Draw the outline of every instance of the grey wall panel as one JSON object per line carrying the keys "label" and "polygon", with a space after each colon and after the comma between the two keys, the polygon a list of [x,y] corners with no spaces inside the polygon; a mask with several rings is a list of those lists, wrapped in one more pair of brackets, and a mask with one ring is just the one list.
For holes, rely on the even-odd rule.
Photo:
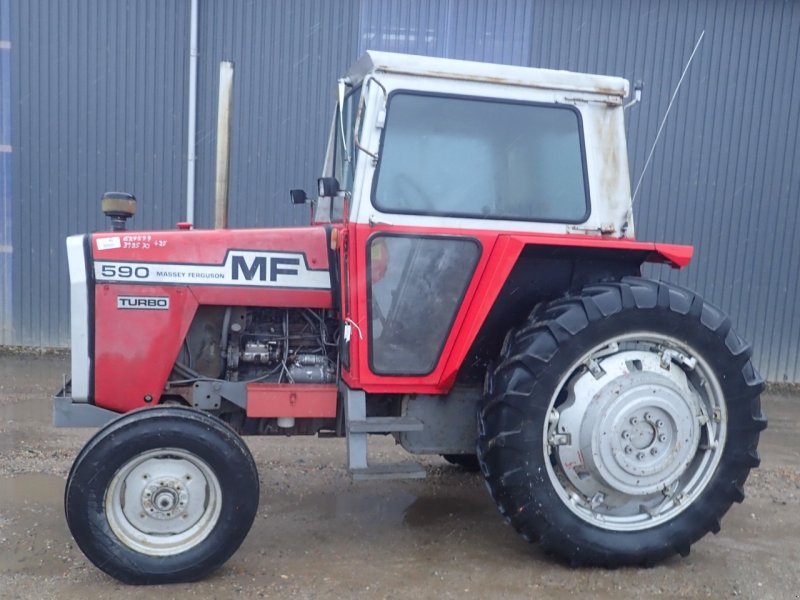
{"label": "grey wall panel", "polygon": [[[793,104],[800,95],[800,2],[723,0],[652,2],[625,0],[513,0],[493,2],[474,0],[305,0],[290,2],[201,0],[200,33],[196,224],[207,228],[212,221],[218,61],[234,60],[236,71],[230,189],[231,226],[284,225],[306,222],[307,210],[291,207],[285,197],[290,186],[311,189],[320,167],[333,100],[332,82],[360,52],[368,48],[612,74],[645,81],[644,101],[627,115],[633,184],[637,180],[673,90],[699,33],[706,30],[705,40],[684,83],[640,191],[635,210],[638,238],[695,244],[698,258],[685,272],[656,268],[655,273],[696,289],[729,312],[744,335],[754,343],[758,365],[770,380],[800,381],[800,315],[795,299],[800,291],[798,225],[800,117]],[[96,205],[102,190],[117,188],[135,192],[142,202],[134,227],[167,227],[184,217],[189,1],[129,0],[0,0],[0,28],[6,4],[10,3],[12,148],[13,344],[58,345],[68,343],[64,235],[105,227]]]}
{"label": "grey wall panel", "polygon": [[12,231],[13,243],[13,322],[15,343],[39,346],[62,345],[68,340],[68,302],[64,239],[67,235],[107,227],[99,210],[99,197],[105,190],[120,189],[134,193],[140,200],[140,214],[133,220],[136,228],[166,227],[179,219],[184,177],[186,84],[188,4],[181,2],[76,0],[68,3],[51,0],[12,0],[12,46],[14,182]]}
{"label": "grey wall panel", "polygon": [[504,2],[486,2],[482,0],[435,0],[428,2],[409,2],[405,0],[361,0],[361,29],[359,37],[359,52],[371,49],[518,65],[526,65],[529,57],[531,40],[531,21],[533,10],[533,0],[511,0]]}
{"label": "grey wall panel", "polygon": [[[418,2],[363,0],[360,47],[617,75],[645,81],[644,102],[627,114],[632,181],[636,184],[672,94],[699,34],[705,29],[705,37],[675,103],[637,197],[635,212],[638,238],[695,245],[697,258],[684,272],[655,267],[647,272],[691,287],[729,312],[741,333],[754,343],[756,361],[769,380],[800,381],[800,309],[797,302],[800,242],[794,233],[800,225],[798,213],[798,114],[792,107],[800,85],[797,59],[800,40],[800,4],[793,2],[706,1],[636,2],[631,0],[500,2]],[[520,50],[531,53],[519,61]]]}
{"label": "grey wall panel", "polygon": [[795,100],[799,91],[800,4],[793,2],[757,2],[741,1],[644,3],[606,0],[597,2],[536,2],[534,14],[531,65],[551,68],[592,71],[645,80],[644,102],[629,112],[628,123],[632,178],[635,186],[671,96],[698,36],[705,29],[705,38],[679,93],[637,198],[635,210],[638,238],[694,244],[697,253],[692,265],[682,273],[658,269],[658,274],[697,290],[730,313],[741,334],[753,342],[757,362],[768,380],[800,381],[800,308],[797,302],[800,254],[798,203],[800,176],[795,168],[800,137]]}
{"label": "grey wall panel", "polygon": [[321,169],[333,109],[335,80],[356,58],[356,36],[358,28],[358,3],[345,1],[303,0],[292,2],[201,1],[200,26],[200,68],[199,73],[196,224],[208,228],[213,222],[213,212],[219,61],[228,60],[235,62],[234,90],[229,189],[229,224],[235,227],[289,225],[309,222],[308,208],[291,206],[287,190],[302,187],[312,194]]}

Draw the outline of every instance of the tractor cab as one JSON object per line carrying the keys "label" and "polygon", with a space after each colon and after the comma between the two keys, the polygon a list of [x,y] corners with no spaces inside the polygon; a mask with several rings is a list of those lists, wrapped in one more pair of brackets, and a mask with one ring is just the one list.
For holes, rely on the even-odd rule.
{"label": "tractor cab", "polygon": [[362,224],[553,233],[599,233],[616,237],[633,237],[628,166],[623,120],[623,100],[628,92],[627,80],[611,77],[368,51],[339,82],[339,96],[323,170],[323,178],[334,178],[339,185],[328,188],[334,195],[321,194],[315,205],[314,218],[317,222],[346,220]]}
{"label": "tractor cab", "polygon": [[[344,379],[352,386],[379,393],[390,389],[441,394],[450,391],[460,369],[463,378],[482,382],[484,368],[502,341],[501,331],[514,323],[507,314],[527,314],[535,303],[586,282],[584,277],[570,283],[565,276],[586,252],[574,249],[601,244],[606,275],[638,274],[643,259],[667,260],[652,247],[635,243],[623,116],[628,83],[622,78],[369,51],[338,81],[336,106],[318,193],[311,210],[314,224],[333,224],[342,240],[335,278],[341,286],[344,338],[342,360]],[[529,289],[525,296],[497,304],[503,280],[487,284],[486,267],[499,264],[506,277],[527,278]],[[494,302],[497,313],[481,333],[473,325],[486,322],[487,310]],[[463,362],[469,352],[477,357],[473,368],[463,369]],[[692,249],[681,248],[678,263],[687,263]],[[537,273],[530,273],[534,260],[539,262]]]}

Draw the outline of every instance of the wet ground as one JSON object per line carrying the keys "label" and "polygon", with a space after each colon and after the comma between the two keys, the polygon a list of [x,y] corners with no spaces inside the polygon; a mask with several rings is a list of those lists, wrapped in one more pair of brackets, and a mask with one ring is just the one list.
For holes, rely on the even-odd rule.
{"label": "wet ground", "polygon": [[[568,569],[548,559],[536,547],[524,543],[498,516],[479,475],[467,474],[437,458],[425,459],[429,477],[423,481],[351,483],[344,466],[346,455],[344,441],[309,438],[248,438],[261,475],[261,504],[257,520],[242,547],[220,571],[196,584],[140,588],[121,585],[93,567],[73,544],[63,516],[62,501],[65,479],[74,456],[93,431],[85,429],[55,429],[50,426],[50,397],[69,365],[65,357],[0,354],[0,599],[169,598],[602,598],[800,598],[800,396],[785,392],[767,393],[762,400],[771,425],[761,439],[762,467],[750,476],[745,503],[734,506],[723,521],[721,533],[698,542],[687,559],[674,558],[652,569]],[[387,439],[372,440],[373,457],[402,461],[407,456]]]}

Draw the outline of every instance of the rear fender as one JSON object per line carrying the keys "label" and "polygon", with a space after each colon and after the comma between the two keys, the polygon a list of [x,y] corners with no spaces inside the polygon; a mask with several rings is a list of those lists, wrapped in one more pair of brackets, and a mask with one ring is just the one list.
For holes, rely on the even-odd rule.
{"label": "rear fender", "polygon": [[572,293],[577,293],[587,284],[618,279],[626,275],[639,275],[642,264],[646,262],[666,264],[674,268],[683,268],[691,259],[693,250],[691,246],[638,242],[630,240],[611,240],[594,236],[521,235],[498,237],[465,315],[460,330],[454,333],[455,342],[447,360],[442,388],[448,391],[457,380],[473,384],[482,379],[487,365],[498,353],[506,332],[523,321],[537,303],[554,299]]}

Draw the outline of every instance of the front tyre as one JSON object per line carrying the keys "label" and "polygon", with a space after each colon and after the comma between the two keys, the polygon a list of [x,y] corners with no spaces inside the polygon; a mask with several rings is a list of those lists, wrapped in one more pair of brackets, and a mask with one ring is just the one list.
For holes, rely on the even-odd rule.
{"label": "front tyre", "polygon": [[205,576],[225,562],[237,549],[249,531],[257,510],[259,494],[258,476],[252,456],[241,438],[219,420],[195,410],[175,407],[154,407],[126,414],[99,431],[80,452],[69,474],[65,494],[65,510],[69,528],[78,545],[91,562],[116,579],[129,584],[156,584],[193,581]]}
{"label": "front tyre", "polygon": [[729,318],[691,292],[667,284],[629,277],[618,283],[592,285],[579,296],[537,307],[528,324],[508,337],[498,367],[489,376],[486,396],[480,415],[478,453],[487,483],[500,511],[527,540],[539,540],[545,550],[575,565],[650,565],[676,553],[687,555],[691,544],[710,531],[719,531],[719,521],[733,502],[743,500],[743,485],[751,468],[758,466],[757,442],[766,421],[761,417],[759,395],[764,385],[750,361],[750,348],[731,330]]}

